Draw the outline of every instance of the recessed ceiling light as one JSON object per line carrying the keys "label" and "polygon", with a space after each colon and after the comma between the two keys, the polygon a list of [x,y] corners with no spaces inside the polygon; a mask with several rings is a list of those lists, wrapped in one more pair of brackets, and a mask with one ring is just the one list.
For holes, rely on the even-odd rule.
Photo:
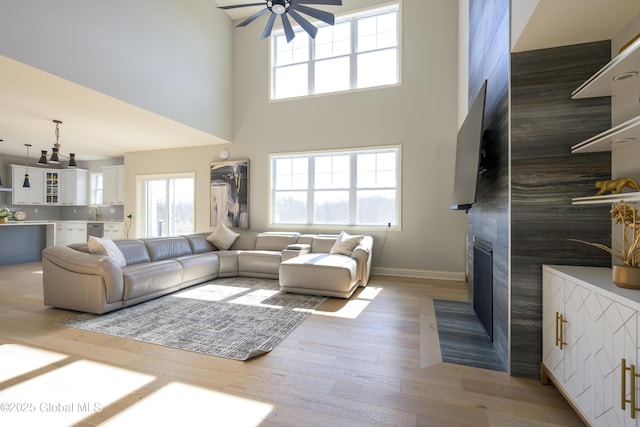
{"label": "recessed ceiling light", "polygon": [[622,73],[613,77],[614,82],[615,81],[619,81],[628,79],[634,77],[639,74],[637,71],[632,71],[628,72]]}
{"label": "recessed ceiling light", "polygon": [[621,144],[635,141],[635,138],[633,137],[627,137],[629,138],[624,138],[613,140],[612,139],[611,144]]}

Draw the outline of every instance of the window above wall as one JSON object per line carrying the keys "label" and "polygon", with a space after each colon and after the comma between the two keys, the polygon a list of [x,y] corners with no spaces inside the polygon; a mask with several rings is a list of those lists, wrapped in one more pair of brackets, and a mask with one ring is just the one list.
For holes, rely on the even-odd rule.
{"label": "window above wall", "polygon": [[317,36],[313,40],[300,28],[295,29],[296,37],[288,44],[283,30],[275,31],[271,38],[271,100],[278,100],[377,87],[383,87],[400,84],[400,13],[398,3],[367,10],[347,16],[337,17],[334,26],[316,22],[318,29]]}

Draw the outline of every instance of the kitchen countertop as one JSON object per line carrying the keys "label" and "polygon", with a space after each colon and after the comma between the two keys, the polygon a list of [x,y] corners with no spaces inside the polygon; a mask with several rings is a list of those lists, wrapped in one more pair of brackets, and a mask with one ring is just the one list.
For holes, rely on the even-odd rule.
{"label": "kitchen countertop", "polygon": [[114,223],[120,224],[125,222],[123,221],[115,221],[117,220],[109,221],[98,221],[76,220],[30,220],[20,221],[10,220],[6,223],[0,223],[0,226],[5,226],[28,225],[53,225],[57,223],[75,223],[79,222],[84,223],[101,223],[105,224]]}

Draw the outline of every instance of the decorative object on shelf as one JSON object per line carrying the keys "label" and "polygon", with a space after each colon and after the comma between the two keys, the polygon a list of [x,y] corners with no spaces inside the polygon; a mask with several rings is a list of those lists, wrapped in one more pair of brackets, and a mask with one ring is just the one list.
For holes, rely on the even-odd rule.
{"label": "decorative object on shelf", "polygon": [[22,221],[26,220],[27,216],[25,212],[21,211],[17,211],[13,213],[13,216],[14,220],[18,221]]}
{"label": "decorative object on shelf", "polygon": [[305,18],[298,13],[299,12],[320,20],[330,25],[334,25],[335,19],[333,14],[322,10],[311,8],[304,4],[338,6],[342,6],[342,0],[269,0],[261,2],[224,6],[218,7],[221,9],[231,9],[244,7],[265,6],[265,8],[256,13],[239,24],[235,27],[242,27],[246,26],[264,14],[271,12],[261,38],[267,38],[271,33],[277,16],[281,17],[282,23],[288,43],[295,37],[295,33],[292,27],[287,15],[289,15],[308,33],[311,38],[315,38],[318,29]]}
{"label": "decorative object on shelf", "polygon": [[69,156],[62,155],[59,151],[61,145],[59,141],[59,125],[63,123],[59,120],[53,120],[53,123],[55,123],[55,131],[56,141],[52,149],[52,153],[48,161],[47,158],[47,150],[41,150],[41,156],[38,162],[40,164],[46,165],[49,163],[56,164],[60,164],[59,157],[65,157],[69,159],[68,167],[76,167],[77,165],[75,158],[75,153],[69,153]]}
{"label": "decorative object on shelf", "polygon": [[7,223],[9,218],[13,217],[13,212],[6,207],[0,209],[0,223]]}
{"label": "decorative object on shelf", "polygon": [[611,192],[613,194],[618,194],[622,193],[622,188],[628,187],[636,191],[640,191],[640,185],[632,178],[628,177],[625,177],[612,180],[596,181],[595,186],[599,190],[596,196],[599,196],[607,192]]}
{"label": "decorative object on shelf", "polygon": [[245,229],[249,228],[248,197],[248,160],[239,160],[237,161],[215,161],[211,163],[210,176],[211,184],[210,186],[211,198],[210,225],[215,228],[219,221],[223,221],[227,227]]}
{"label": "decorative object on shelf", "polygon": [[620,201],[612,206],[610,213],[616,224],[622,224],[622,241],[619,249],[610,248],[603,244],[588,242],[576,239],[569,239],[596,247],[607,252],[619,260],[622,264],[613,266],[612,280],[616,285],[626,288],[640,288],[640,219],[637,208],[632,206],[627,205],[625,201]]}
{"label": "decorative object on shelf", "polygon": [[125,238],[129,239],[129,234],[131,226],[132,216],[132,214],[129,214],[125,217],[128,219],[124,221],[125,233]]}
{"label": "decorative object on shelf", "polygon": [[25,175],[23,183],[23,187],[26,188],[30,188],[30,184],[28,171],[29,165],[29,149],[31,146],[31,144],[23,144],[27,147],[26,160],[26,164]]}

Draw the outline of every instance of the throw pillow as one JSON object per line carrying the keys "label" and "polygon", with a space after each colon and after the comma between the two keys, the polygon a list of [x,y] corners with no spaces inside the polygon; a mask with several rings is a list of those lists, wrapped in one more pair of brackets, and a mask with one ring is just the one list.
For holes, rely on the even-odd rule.
{"label": "throw pillow", "polygon": [[108,238],[98,238],[91,235],[88,239],[88,248],[90,253],[102,255],[106,255],[112,257],[117,262],[120,267],[126,267],[126,260],[122,252],[112,240]]}
{"label": "throw pillow", "polygon": [[350,256],[355,248],[365,236],[352,236],[342,230],[338,238],[330,250],[330,254],[339,254],[343,255]]}
{"label": "throw pillow", "polygon": [[230,229],[220,220],[214,231],[208,237],[207,235],[207,240],[221,250],[228,250],[235,241],[239,235]]}

